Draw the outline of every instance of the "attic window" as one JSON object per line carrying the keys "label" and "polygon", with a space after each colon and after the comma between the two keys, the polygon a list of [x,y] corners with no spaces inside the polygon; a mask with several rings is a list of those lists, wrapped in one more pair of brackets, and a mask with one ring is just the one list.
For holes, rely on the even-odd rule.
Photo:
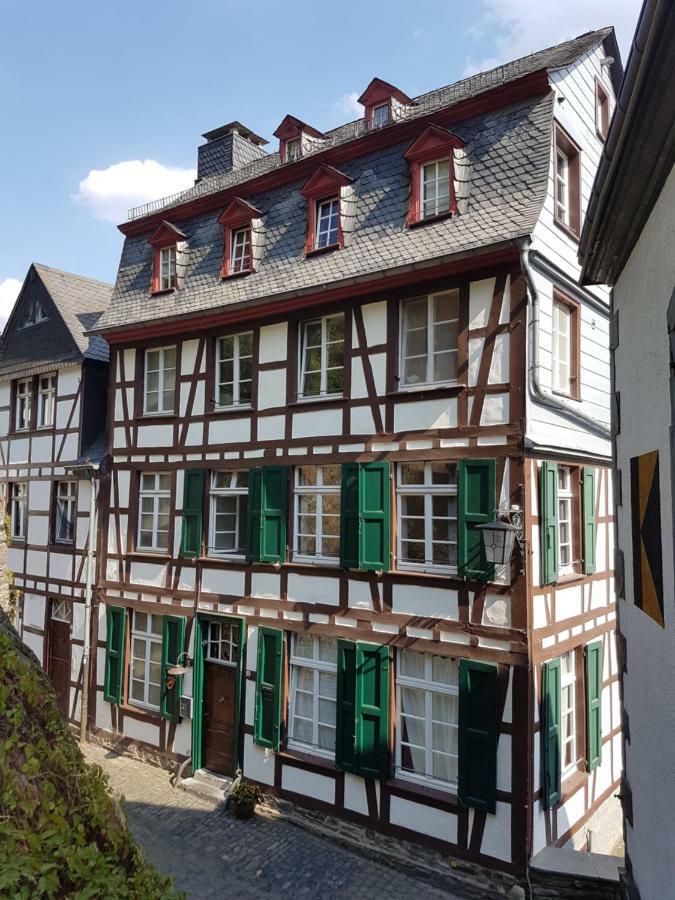
{"label": "attic window", "polygon": [[602,141],[606,140],[609,128],[609,95],[600,81],[596,77],[596,102],[595,109],[596,131],[598,136]]}
{"label": "attic window", "polygon": [[186,248],[185,235],[171,223],[164,221],[156,230],[150,238],[149,242],[153,249],[152,277],[150,291],[152,293],[161,293],[175,290],[180,286],[179,271],[179,254],[184,252]]}
{"label": "attic window", "polygon": [[579,238],[581,232],[580,183],[580,149],[559,125],[555,122],[554,139],[554,221],[564,230],[571,234],[575,239]]}
{"label": "attic window", "polygon": [[160,258],[160,270],[159,283],[161,291],[172,290],[176,285],[176,245],[161,248],[159,252]]}
{"label": "attic window", "polygon": [[251,274],[254,270],[254,240],[259,235],[261,223],[258,221],[262,214],[254,207],[243,199],[235,198],[223,213],[218,220],[224,230],[224,244],[223,263],[221,269],[221,278]]}
{"label": "attic window", "polygon": [[285,157],[287,162],[293,162],[300,158],[301,154],[301,142],[299,137],[285,142]]}
{"label": "attic window", "polygon": [[386,103],[374,107],[372,114],[372,128],[380,128],[389,124],[390,118],[390,104]]}
{"label": "attic window", "polygon": [[411,164],[411,199],[407,222],[409,226],[435,219],[456,214],[458,210],[454,184],[454,150],[463,148],[463,142],[455,134],[433,124],[424,131],[403,155]]}
{"label": "attic window", "polygon": [[41,304],[38,298],[34,298],[30,303],[22,327],[28,327],[46,321],[47,317]]}
{"label": "attic window", "polygon": [[291,115],[286,115],[273,135],[279,139],[279,151],[281,163],[288,163],[296,161],[316,147],[320,146],[326,139],[325,135],[321,132]]}
{"label": "attic window", "polygon": [[318,168],[300,191],[308,200],[308,226],[305,250],[306,255],[337,249],[343,246],[342,210],[342,189],[349,185],[350,179],[333,167],[324,165]]}
{"label": "attic window", "polygon": [[413,100],[393,85],[378,78],[374,78],[357,101],[365,107],[365,120],[367,129],[378,129],[389,125],[404,112],[405,108],[414,105]]}

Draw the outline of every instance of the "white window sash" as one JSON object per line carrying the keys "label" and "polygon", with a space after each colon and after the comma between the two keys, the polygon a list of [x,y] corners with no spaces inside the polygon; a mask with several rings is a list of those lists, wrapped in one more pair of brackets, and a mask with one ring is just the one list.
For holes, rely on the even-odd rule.
{"label": "white window sash", "polygon": [[[406,361],[418,357],[406,357],[405,349],[407,330],[407,312],[408,304],[425,298],[414,298],[402,304],[400,315],[401,319],[400,332],[401,336],[400,357],[400,368],[401,376],[399,390],[417,390],[431,386],[458,384],[458,378],[438,381],[434,380],[434,359],[436,354],[434,348],[434,328],[436,324],[434,314],[435,298],[445,293],[452,293],[447,291],[443,291],[430,295],[426,299],[427,306],[426,339],[426,374],[424,382],[406,383]],[[458,344],[454,347],[449,347],[446,351],[454,353],[458,357]],[[457,322],[459,317],[441,321],[449,324]]]}
{"label": "white window sash", "polygon": [[[339,242],[339,223],[340,205],[339,198],[334,197],[325,200],[317,202],[316,207],[315,249],[320,249],[325,247],[332,246]],[[330,236],[335,231],[335,240],[330,240]]]}
{"label": "white window sash", "polygon": [[[128,701],[130,705],[156,711],[160,709],[160,704],[155,705],[149,702],[150,684],[150,668],[153,663],[151,657],[151,645],[162,645],[162,638],[152,632],[137,630],[134,626],[134,619],[132,619],[129,677]],[[133,666],[134,660],[144,660],[144,676],[142,680],[133,676]],[[143,683],[143,700],[133,699],[132,692],[132,681]],[[144,641],[144,653],[142,657],[134,655],[135,640]],[[150,613],[147,613],[149,623],[151,622]],[[160,665],[160,680],[161,678],[161,663]]]}
{"label": "white window sash", "polygon": [[[321,359],[320,370],[312,370],[306,368],[307,356],[307,330],[309,325],[320,320],[316,319],[308,320],[302,323],[302,338],[300,342],[300,352],[301,356],[299,369],[300,373],[299,399],[308,400],[315,400],[342,396],[343,391],[328,394],[327,390],[328,372],[328,349],[331,344],[340,343],[340,341],[328,341],[328,320],[339,316],[324,316],[320,318],[321,326],[321,343],[320,347]],[[318,394],[304,394],[306,376],[317,373],[315,372],[320,371],[320,389]],[[344,343],[346,323],[343,317],[342,321],[343,325],[342,338],[341,342],[343,346],[343,362],[342,366],[343,372],[345,367],[344,352]]]}
{"label": "white window sash", "polygon": [[160,262],[159,285],[161,290],[169,290],[175,287],[176,283],[176,245],[161,248],[159,252]]}
{"label": "white window sash", "polygon": [[[250,400],[241,401],[241,387],[242,383],[241,372],[241,359],[253,360],[253,332],[246,332],[230,336],[233,340],[233,382],[220,381],[221,363],[230,361],[230,357],[222,357],[222,338],[217,339],[216,382],[216,395],[214,405],[216,409],[228,409],[239,406],[248,408],[252,405]],[[233,398],[232,403],[220,404],[220,387],[232,383],[232,392]],[[241,348],[241,338],[251,336],[251,354],[242,355]],[[246,379],[252,385],[253,372],[250,379]]]}
{"label": "white window sash", "polygon": [[[420,166],[420,211],[422,219],[430,218],[450,211],[450,183],[452,172],[449,156],[441,159],[425,163]],[[448,162],[447,191],[444,184],[446,180],[445,176],[439,176],[439,164]],[[425,188],[433,186],[433,198],[425,199]],[[428,212],[426,208],[433,204],[433,208]],[[429,173],[431,177],[427,177]]]}
{"label": "white window sash", "polygon": [[218,488],[214,486],[217,472],[213,472],[211,476],[211,483],[209,497],[209,535],[207,551],[206,555],[230,559],[245,559],[245,547],[230,550],[216,549],[216,523],[217,519],[216,512],[218,498],[225,497],[235,498],[235,542],[237,542],[242,528],[242,508],[241,497],[248,497],[248,486],[232,486],[224,488]]}
{"label": "white window sash", "polygon": [[[561,773],[564,778],[576,769],[578,762],[577,732],[576,683],[577,679],[576,666],[576,654],[572,649],[570,658],[572,663],[570,672],[563,672],[563,664],[561,660]],[[565,749],[569,742],[572,747],[571,761],[566,767],[564,763]],[[565,698],[566,688],[571,688],[570,693],[572,700],[571,705],[565,706]],[[567,716],[571,711],[571,729],[568,734],[566,728]]]}
{"label": "white window sash", "polygon": [[[565,225],[569,224],[569,160],[566,154],[561,150],[557,148],[555,178],[555,201],[556,215]],[[558,165],[562,162],[562,166]]]}
{"label": "white window sash", "polygon": [[[330,556],[323,553],[324,536],[323,531],[323,498],[327,495],[341,495],[341,485],[324,485],[322,466],[317,466],[317,485],[303,485],[299,483],[300,469],[296,467],[295,474],[294,503],[295,527],[294,532],[294,559],[298,561],[333,565],[339,561],[339,556]],[[315,533],[316,551],[314,555],[300,552],[300,515],[313,515],[300,512],[300,497],[314,495],[316,499],[315,526]],[[338,542],[340,535],[340,521],[338,512]]]}
{"label": "white window sash", "polygon": [[251,268],[251,230],[249,226],[234,229],[231,234],[230,273],[237,273],[247,271]]}
{"label": "white window sash", "polygon": [[[171,529],[171,517],[170,512],[167,533],[167,547],[159,546],[159,537],[160,531],[159,527],[160,505],[162,499],[171,497],[171,490],[160,490],[159,474],[154,473],[154,488],[150,489],[139,489],[139,495],[137,541],[138,548],[144,551],[167,552],[170,545]],[[152,515],[151,540],[150,545],[142,543],[142,531],[147,529],[142,529],[143,503],[144,498],[152,498],[152,512],[144,515]],[[141,477],[149,475],[153,473],[142,473]]]}
{"label": "white window sash", "polygon": [[[161,348],[150,348],[145,351],[144,394],[144,415],[148,416],[173,414],[175,410],[175,390],[178,376],[177,365],[178,360],[175,347],[163,347]],[[172,370],[174,374],[174,386],[172,390],[172,398],[170,406],[164,407],[164,395],[166,388],[167,374]],[[157,372],[158,376],[157,391],[149,391],[148,376],[150,372]],[[158,353],[158,369],[150,369],[148,360],[151,353]],[[149,395],[157,392],[157,410],[149,410],[148,405]],[[167,351],[174,351],[174,366],[166,366],[166,357]]]}
{"label": "white window sash", "polygon": [[[75,538],[76,518],[76,486],[74,482],[60,482],[57,488],[56,527],[55,539],[57,543],[72,544]],[[65,536],[61,535],[63,525],[67,531]]]}
{"label": "white window sash", "polygon": [[[43,428],[51,427],[54,423],[55,378],[54,375],[40,378],[38,389],[38,427]],[[47,386],[43,387],[41,383],[43,380],[47,380]]]}
{"label": "white window sash", "polygon": [[[424,485],[408,485],[401,482],[401,465],[397,464],[397,568],[402,570],[421,571],[429,571],[448,574],[456,574],[458,570],[457,566],[438,564],[433,562],[433,497],[438,496],[458,496],[457,483],[444,485],[432,484],[432,472],[431,467],[427,462],[424,466]],[[425,560],[423,564],[403,559],[403,497],[412,495],[424,496],[424,538]],[[453,542],[440,542],[451,546]],[[458,523],[458,516],[453,520]],[[453,517],[448,517],[451,522]]]}
{"label": "white window sash", "polygon": [[17,539],[25,539],[26,535],[27,499],[27,487],[25,483],[14,483],[12,487],[12,538]]}
{"label": "white window sash", "polygon": [[[318,658],[318,638],[314,638],[314,656],[310,658],[295,656],[293,642],[290,658],[291,680],[290,727],[289,731],[288,746],[292,749],[306,752],[309,750],[315,755],[330,759],[335,759],[335,752],[319,746],[318,736],[319,732],[320,672],[337,674],[337,664],[324,661]],[[313,694],[312,727],[312,744],[300,740],[293,736],[296,714],[296,699],[298,671],[299,667],[306,668],[312,670],[314,675]],[[337,725],[337,698],[330,698],[336,704],[336,727]],[[306,719],[305,715],[299,718]],[[324,727],[328,727],[324,722]]]}
{"label": "white window sash", "polygon": [[30,431],[32,406],[32,381],[29,379],[18,381],[16,391],[16,408],[15,431]]}

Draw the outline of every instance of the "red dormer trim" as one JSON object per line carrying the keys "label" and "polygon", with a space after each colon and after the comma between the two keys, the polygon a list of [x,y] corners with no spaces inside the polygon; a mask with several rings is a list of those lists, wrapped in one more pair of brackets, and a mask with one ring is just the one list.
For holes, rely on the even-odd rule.
{"label": "red dormer trim", "polygon": [[389,123],[393,121],[392,98],[404,105],[413,105],[413,100],[393,85],[378,78],[373,78],[358,100],[365,108],[366,127],[371,130],[373,119],[373,112],[375,108],[386,104],[389,109]]}
{"label": "red dormer trim", "polygon": [[[252,246],[252,220],[261,217],[261,212],[242,198],[235,198],[228,206],[218,219],[219,224],[223,225],[224,231],[224,247],[223,260],[220,274],[222,278],[238,276],[254,272]],[[247,268],[236,272],[231,271],[232,241],[233,232],[245,227],[249,227],[249,242],[250,250],[249,254],[250,264]]]}
{"label": "red dormer trim", "polygon": [[464,142],[455,134],[439,126],[430,125],[413,143],[403,155],[411,164],[411,202],[406,224],[412,225],[422,221],[421,214],[421,169],[422,165],[438,160],[448,158],[449,162],[450,178],[449,188],[450,194],[449,201],[449,212],[443,215],[454,215],[458,212],[454,188],[454,150],[464,148]]}
{"label": "red dormer trim", "polygon": [[282,164],[287,161],[286,147],[288,142],[296,139],[301,142],[303,133],[321,139],[325,139],[325,135],[321,132],[291,115],[286,115],[274,133],[274,136],[280,140],[279,149]]}
{"label": "red dormer trim", "polygon": [[150,292],[154,294],[176,289],[176,285],[168,289],[162,289],[160,285],[160,251],[165,248],[178,245],[178,243],[186,240],[186,235],[179,229],[164,219],[153,233],[148,240],[149,244],[153,247],[153,258],[152,275]]}
{"label": "red dormer trim", "polygon": [[[351,183],[351,179],[332,166],[324,165],[318,167],[302,188],[300,193],[308,199],[308,225],[305,255],[309,255],[332,249],[342,248],[343,244],[343,235],[341,223],[342,214],[341,197],[341,189]],[[337,199],[339,204],[338,225],[338,239],[336,243],[320,248],[315,248],[317,211],[320,202],[334,197]]]}

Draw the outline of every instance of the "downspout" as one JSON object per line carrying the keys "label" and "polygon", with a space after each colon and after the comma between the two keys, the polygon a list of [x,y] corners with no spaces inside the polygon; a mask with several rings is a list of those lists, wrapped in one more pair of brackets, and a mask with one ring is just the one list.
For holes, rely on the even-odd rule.
{"label": "downspout", "polygon": [[89,531],[86,572],[85,592],[84,642],[83,651],[83,673],[82,694],[80,716],[80,742],[85,744],[87,737],[88,710],[89,692],[90,666],[91,624],[92,591],[94,563],[94,544],[97,532],[96,521],[96,487],[93,466],[89,471],[91,490],[89,520]]}
{"label": "downspout", "polygon": [[521,267],[525,277],[529,299],[528,306],[529,346],[528,389],[530,398],[534,401],[554,409],[567,418],[605,438],[611,438],[611,426],[599,422],[567,404],[563,399],[552,395],[541,386],[539,354],[540,348],[539,325],[540,308],[538,292],[535,285],[529,258],[531,239],[528,237],[515,240],[520,254]]}

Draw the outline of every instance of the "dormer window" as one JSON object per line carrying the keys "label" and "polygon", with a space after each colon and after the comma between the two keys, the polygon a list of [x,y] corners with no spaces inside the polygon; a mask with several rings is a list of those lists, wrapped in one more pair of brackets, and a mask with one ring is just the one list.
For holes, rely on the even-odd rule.
{"label": "dormer window", "polygon": [[374,78],[357,101],[365,107],[365,121],[367,130],[378,129],[386,126],[400,118],[404,117],[407,108],[415,105],[413,100],[393,85],[378,78]]}
{"label": "dormer window", "polygon": [[350,179],[336,169],[326,165],[319,167],[303,187],[301,192],[307,198],[309,218],[305,251],[306,255],[343,247],[342,207],[343,193],[348,187]]}
{"label": "dormer window", "polygon": [[181,231],[170,223],[165,221],[158,227],[149,240],[149,242],[153,248],[153,267],[151,287],[151,293],[161,293],[175,290],[180,287],[180,278],[179,274],[181,253],[185,251],[187,246],[186,237]]}
{"label": "dormer window", "polygon": [[293,162],[300,158],[301,154],[301,142],[299,137],[291,140],[286,141],[285,147],[286,153],[286,162]]}
{"label": "dormer window", "polygon": [[372,118],[372,127],[374,129],[383,127],[389,124],[390,120],[390,105],[388,104],[383,104],[373,107]]}
{"label": "dormer window", "polygon": [[325,142],[326,138],[324,134],[293,116],[287,115],[273,134],[279,139],[279,151],[281,163],[289,163],[294,162],[320,146]]}
{"label": "dormer window", "polygon": [[221,273],[222,278],[245,275],[253,272],[255,268],[254,261],[255,235],[261,231],[261,212],[241,198],[235,198],[220,217],[218,221],[224,227],[224,252]]}
{"label": "dormer window", "polygon": [[428,127],[404,154],[411,164],[411,202],[407,222],[408,226],[450,215],[455,215],[458,211],[454,182],[455,174],[455,150],[461,150],[463,143],[456,135],[438,126],[433,125]]}
{"label": "dormer window", "polygon": [[176,245],[160,248],[160,291],[167,291],[175,288],[176,284]]}

